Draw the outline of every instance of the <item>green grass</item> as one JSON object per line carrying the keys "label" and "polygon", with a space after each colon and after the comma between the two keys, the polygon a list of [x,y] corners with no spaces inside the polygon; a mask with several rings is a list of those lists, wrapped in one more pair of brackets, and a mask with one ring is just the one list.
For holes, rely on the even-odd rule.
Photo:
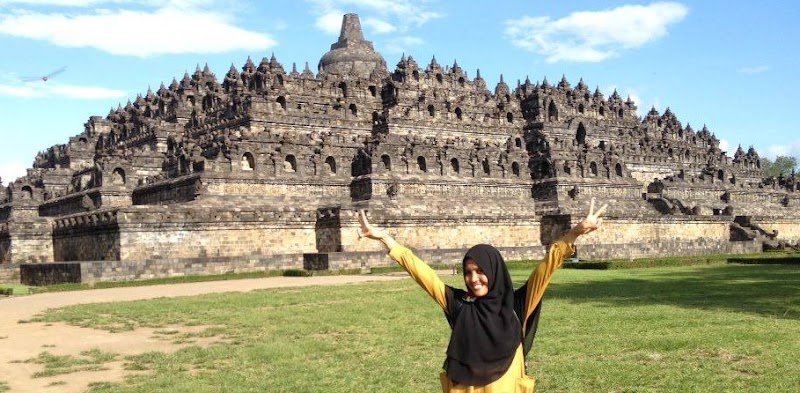
{"label": "green grass", "polygon": [[[558,272],[545,297],[539,333],[530,358],[530,373],[538,378],[536,392],[795,392],[800,366],[795,354],[800,353],[800,337],[800,267],[789,265],[712,265],[708,266],[589,271],[565,270]],[[165,329],[173,325],[209,326],[201,335],[220,337],[225,342],[207,347],[189,347],[171,354],[149,353],[124,358],[127,369],[147,371],[146,375],[133,376],[121,383],[92,385],[91,392],[338,392],[367,391],[396,392],[438,392],[438,374],[447,344],[449,328],[439,307],[410,280],[369,284],[268,290],[108,304],[81,305],[50,311],[38,320],[56,321],[114,331],[146,326]],[[514,281],[520,284],[531,270],[512,270]],[[458,276],[445,278],[449,284],[460,285]]]}
{"label": "green grass", "polygon": [[0,295],[4,295],[8,296],[13,295],[23,295],[28,294],[33,292],[33,288],[25,285],[14,283],[2,283],[0,286]]}
{"label": "green grass", "polygon": [[43,370],[33,374],[34,378],[48,377],[56,375],[68,374],[81,371],[99,371],[107,369],[102,364],[114,361],[118,355],[98,350],[85,351],[80,354],[80,358],[68,355],[64,356],[60,356],[54,355],[48,352],[42,352],[36,358],[28,359],[23,363],[33,363],[43,365]]}
{"label": "green grass", "polygon": [[4,382],[0,381],[0,393],[6,392],[10,391],[10,388],[6,382]]}

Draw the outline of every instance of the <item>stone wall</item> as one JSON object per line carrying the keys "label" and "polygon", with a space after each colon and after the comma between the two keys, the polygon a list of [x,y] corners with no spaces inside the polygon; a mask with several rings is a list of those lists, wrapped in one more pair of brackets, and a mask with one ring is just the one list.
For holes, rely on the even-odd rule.
{"label": "stone wall", "polygon": [[53,261],[53,252],[52,239],[48,236],[19,236],[12,239],[12,245],[10,255],[12,263],[41,263]]}
{"label": "stone wall", "polygon": [[133,204],[140,205],[153,205],[191,201],[195,199],[201,187],[201,180],[199,175],[192,175],[174,179],[170,179],[137,188],[132,195]]}
{"label": "stone wall", "polygon": [[91,207],[86,203],[91,201],[91,206],[99,206],[99,198],[98,189],[78,192],[46,201],[40,205],[39,210],[40,215],[45,216],[59,216],[85,212]]}
{"label": "stone wall", "polygon": [[81,283],[81,264],[78,262],[54,262],[56,263],[38,264],[23,264],[19,265],[20,271],[20,280],[23,285],[40,286],[70,283]]}
{"label": "stone wall", "polygon": [[[366,251],[331,253],[307,254],[304,268],[308,270],[335,270],[356,269],[369,270],[370,268],[396,265],[385,250],[379,251]],[[469,247],[461,248],[422,249],[406,245],[419,257],[426,262],[451,266],[460,266],[462,260]],[[534,247],[497,247],[506,261],[517,260],[540,260],[546,255],[547,247],[542,246]],[[309,261],[313,259],[313,264]]]}
{"label": "stone wall", "polygon": [[[441,249],[466,249],[475,244],[482,243],[492,244],[499,248],[508,247],[535,247],[540,245],[540,223],[534,220],[515,222],[510,222],[506,220],[477,219],[471,220],[451,220],[425,219],[413,220],[407,219],[402,222],[383,221],[379,218],[371,223],[386,230],[400,243],[422,249],[430,250]],[[358,228],[355,223],[343,224],[341,235],[344,251],[376,251],[381,249],[381,244],[367,239],[358,239]]]}
{"label": "stone wall", "polygon": [[[395,265],[384,250],[367,251],[299,254],[264,255],[245,257],[213,257],[128,261],[90,261],[74,262],[80,265],[80,275],[79,282],[120,281],[169,277],[295,269],[322,270],[369,269],[375,267]],[[630,259],[646,256],[731,254],[760,252],[761,244],[755,241],[739,242],[726,242],[710,240],[673,240],[665,239],[659,242],[639,244],[578,244],[578,256],[582,259],[620,258],[619,249],[628,250]],[[426,249],[409,246],[421,258],[427,262],[458,267],[468,248]],[[497,247],[506,260],[541,260],[547,253],[548,246],[529,247]],[[0,281],[11,281],[19,277],[19,265],[0,265]],[[56,269],[64,264],[52,264]],[[48,277],[53,275],[39,274]]]}
{"label": "stone wall", "polygon": [[164,259],[226,257],[261,255],[288,254],[317,251],[316,216],[315,211],[276,210],[270,211],[265,208],[248,210],[231,207],[214,209],[199,206],[185,209],[144,209],[136,207],[119,211],[120,251],[119,259],[125,261]]}
{"label": "stone wall", "polygon": [[323,253],[339,252],[343,251],[342,241],[341,212],[340,207],[330,207],[317,209],[317,220],[315,224],[316,240],[316,252]]}
{"label": "stone wall", "polygon": [[[675,217],[665,217],[649,222],[608,218],[604,220],[602,230],[581,238],[581,244],[622,244],[657,243],[674,240],[680,242],[697,239],[709,239],[715,242],[727,242],[730,237],[730,217],[711,217],[677,216]],[[575,220],[571,225],[578,224]]]}
{"label": "stone wall", "polygon": [[675,217],[665,217],[653,222],[646,222],[608,218],[604,221],[602,230],[582,237],[578,244],[579,258],[598,258],[605,259],[677,256],[691,256],[695,255],[753,253],[761,251],[761,243],[753,241],[740,242],[730,241],[730,224],[729,217],[704,217],[679,216]]}
{"label": "stone wall", "polygon": [[672,165],[646,165],[631,162],[627,164],[631,176],[643,185],[640,192],[646,192],[646,185],[653,181],[655,179],[662,179],[675,173],[675,171]]}
{"label": "stone wall", "polygon": [[[732,242],[709,239],[686,239],[678,240],[665,238],[655,242],[618,244],[586,244],[582,240],[576,245],[578,257],[582,259],[616,259],[652,257],[756,253],[761,252],[761,243],[756,241]],[[383,266],[391,266],[395,264],[389,257],[386,251],[366,251],[314,254],[315,266],[309,266],[308,260],[304,267],[309,270],[330,269],[334,270],[353,269],[366,269]],[[460,266],[462,259],[469,247],[459,248],[419,248],[412,243],[402,243],[414,251],[416,255],[426,262],[454,266]],[[539,261],[545,257],[549,246],[540,245],[529,247],[497,247],[506,261],[527,260]],[[376,243],[368,240],[362,240],[362,242]]]}
{"label": "stone wall", "polygon": [[0,283],[5,282],[19,282],[20,275],[20,271],[19,264],[8,264],[0,263]]}
{"label": "stone wall", "polygon": [[[603,230],[581,237],[578,243],[581,258],[631,258],[704,255],[718,253],[737,253],[760,252],[760,243],[750,242],[730,242],[730,222],[720,219],[700,219],[664,218],[660,222],[644,223],[635,221],[613,219],[604,221]],[[375,225],[385,228],[402,244],[420,251],[420,255],[428,255],[432,261],[446,263],[459,262],[468,248],[479,243],[490,243],[503,251],[505,259],[539,259],[545,255],[546,245],[560,238],[577,220],[567,216],[547,216],[540,222],[524,223],[453,223],[451,228],[446,223],[428,222],[414,227],[407,225],[391,226],[376,221]],[[346,251],[379,251],[382,244],[366,239],[357,240],[357,228],[348,229],[343,227],[342,236]],[[357,268],[380,262],[371,260],[367,262],[354,262]],[[343,261],[338,261],[341,266],[354,267]]]}
{"label": "stone wall", "polygon": [[53,254],[52,240],[49,221],[45,219],[37,219],[29,221],[12,221],[0,224],[0,263],[25,263],[52,262]]}
{"label": "stone wall", "polygon": [[131,199],[130,192],[118,186],[110,186],[105,188],[95,188],[83,191],[46,201],[39,206],[39,215],[46,217],[62,216],[90,211],[100,208],[111,208],[131,205]]}
{"label": "stone wall", "polygon": [[316,212],[287,210],[269,211],[258,209],[243,211],[234,207],[226,210],[199,205],[191,208],[169,209],[165,206],[138,206],[73,215],[57,219],[53,230],[56,261],[72,261],[113,260],[130,261],[156,259],[202,258],[286,254],[317,251]]}
{"label": "stone wall", "polygon": [[116,210],[106,210],[72,215],[56,219],[53,226],[52,254],[55,261],[115,260],[120,258],[120,238]]}
{"label": "stone wall", "polygon": [[98,228],[92,231],[72,231],[68,233],[63,232],[53,237],[53,247],[54,259],[57,261],[83,261],[92,260],[109,261],[118,260],[120,256],[120,236],[118,228],[114,227],[110,227],[102,229]]}
{"label": "stone wall", "polygon": [[791,244],[797,244],[800,240],[800,224],[798,224],[796,220],[790,219],[763,218],[753,217],[753,221],[759,224],[764,229],[768,231],[778,230],[778,234],[777,239],[785,241]]}
{"label": "stone wall", "polygon": [[280,255],[240,257],[222,257],[165,259],[157,260],[82,262],[82,278],[83,282],[92,281],[121,281],[167,277],[250,272],[274,270],[297,269],[302,269],[302,254],[284,254]]}
{"label": "stone wall", "polygon": [[10,262],[11,240],[9,236],[5,235],[6,236],[0,235],[0,264]]}
{"label": "stone wall", "polygon": [[[242,257],[220,257],[125,261],[91,261],[67,262],[38,265],[26,265],[27,269],[23,269],[21,280],[32,285],[43,285],[59,280],[63,282],[77,282],[84,283],[106,281],[124,281],[171,277],[253,272],[275,270],[303,269],[303,254],[283,254],[281,255]],[[0,268],[0,281],[3,277],[4,271]],[[17,277],[19,277],[19,264],[17,268]]]}
{"label": "stone wall", "polygon": [[621,244],[588,244],[580,243],[576,246],[578,257],[582,259],[634,259],[648,257],[690,256],[724,254],[761,253],[762,246],[761,242],[754,241],[731,242],[712,239],[670,239],[664,238],[657,241],[649,242]]}
{"label": "stone wall", "polygon": [[268,181],[253,181],[249,182],[237,181],[233,181],[226,183],[216,183],[207,185],[206,190],[210,195],[243,196],[241,195],[264,197],[262,198],[279,197],[284,197],[292,195],[302,198],[312,197],[325,198],[348,198],[350,193],[349,186],[349,181],[341,183],[337,185],[331,184],[322,184],[306,180],[292,179],[276,180],[278,179],[271,179]]}
{"label": "stone wall", "polygon": [[173,228],[167,223],[159,228],[150,228],[123,226],[120,230],[120,261],[159,259],[200,258],[211,257],[237,257],[246,258],[250,255],[270,255],[297,252],[316,252],[316,236],[313,222],[301,227],[282,226],[277,223],[250,223],[230,224],[200,223],[196,225],[175,224]]}

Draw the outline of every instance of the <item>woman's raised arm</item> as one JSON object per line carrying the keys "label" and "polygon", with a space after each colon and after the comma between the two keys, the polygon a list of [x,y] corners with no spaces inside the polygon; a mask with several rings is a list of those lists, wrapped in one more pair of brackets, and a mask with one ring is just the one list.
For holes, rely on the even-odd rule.
{"label": "woman's raised arm", "polygon": [[379,229],[370,224],[366,216],[365,210],[358,210],[358,219],[360,226],[359,238],[363,237],[375,240],[378,240],[382,242],[387,251],[391,251],[391,249],[398,244],[386,231]]}
{"label": "woman's raised arm", "polygon": [[563,260],[574,253],[574,243],[578,237],[592,232],[598,229],[602,224],[602,215],[605,211],[608,205],[606,204],[601,207],[595,212],[594,207],[595,201],[593,197],[590,203],[589,212],[585,218],[573,227],[558,241],[551,246],[546,257],[536,268],[531,274],[527,282],[526,305],[527,314],[524,319],[528,319],[527,318],[541,299],[555,271],[563,265]]}
{"label": "woman's raised arm", "polygon": [[370,224],[363,209],[358,212],[358,219],[360,226],[359,237],[367,238],[380,241],[389,252],[389,256],[405,269],[414,280],[446,311],[446,305],[445,286],[434,270],[426,263],[419,258],[409,249],[399,244],[385,231],[377,228]]}
{"label": "woman's raised arm", "polygon": [[607,208],[608,204],[605,204],[595,212],[594,211],[595,198],[592,198],[590,203],[589,212],[586,217],[568,232],[562,239],[570,243],[574,243],[579,236],[590,233],[598,229],[602,224],[603,219],[601,217]]}

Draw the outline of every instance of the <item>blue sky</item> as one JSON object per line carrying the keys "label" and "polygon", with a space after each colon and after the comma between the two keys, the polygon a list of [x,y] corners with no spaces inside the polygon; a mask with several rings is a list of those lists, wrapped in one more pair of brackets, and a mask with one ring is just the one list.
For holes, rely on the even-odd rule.
{"label": "blue sky", "polygon": [[[653,105],[662,113],[668,106],[684,124],[689,123],[697,130],[705,124],[731,153],[740,144],[745,148],[753,145],[762,156],[792,155],[800,158],[800,137],[794,128],[795,96],[800,89],[800,33],[800,3],[793,1],[721,1],[669,2],[578,0],[559,2],[528,1],[364,0],[224,1],[208,0],[0,0],[0,176],[5,184],[24,174],[38,152],[80,133],[91,115],[107,116],[109,110],[176,78],[207,64],[220,79],[233,63],[239,70],[249,55],[255,62],[273,53],[289,72],[294,61],[301,70],[306,61],[316,73],[318,61],[337,38],[343,13],[359,13],[365,34],[393,69],[403,53],[414,56],[423,67],[434,56],[443,65],[456,61],[473,78],[478,68],[492,89],[502,75],[513,88],[517,79],[556,82],[564,75],[574,85],[582,78],[591,88],[598,87],[608,97],[616,88],[623,97],[631,96],[643,116]],[[61,70],[46,81],[36,78]]]}

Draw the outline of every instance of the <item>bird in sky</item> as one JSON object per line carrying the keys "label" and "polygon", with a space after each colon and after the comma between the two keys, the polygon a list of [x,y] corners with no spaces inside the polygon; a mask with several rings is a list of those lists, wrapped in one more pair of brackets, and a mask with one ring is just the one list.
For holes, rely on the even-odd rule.
{"label": "bird in sky", "polygon": [[66,66],[62,66],[62,67],[45,75],[41,76],[23,77],[20,79],[24,82],[29,82],[38,81],[40,80],[45,82],[47,81],[56,75],[57,75],[65,71],[67,67]]}

